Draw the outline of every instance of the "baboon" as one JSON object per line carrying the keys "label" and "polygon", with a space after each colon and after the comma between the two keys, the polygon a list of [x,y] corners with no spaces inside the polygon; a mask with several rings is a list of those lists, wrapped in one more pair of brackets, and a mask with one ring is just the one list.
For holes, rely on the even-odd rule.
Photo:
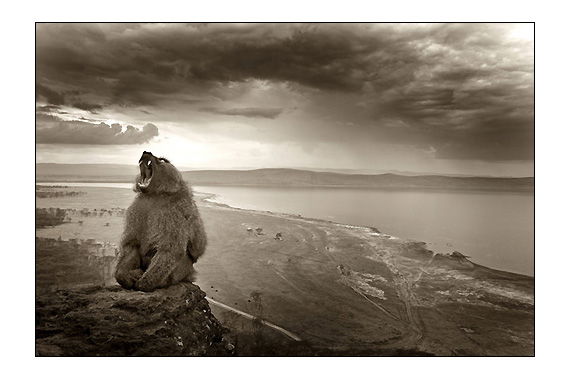
{"label": "baboon", "polygon": [[126,212],[125,226],[120,245],[120,252],[115,277],[119,284],[125,288],[146,291],[162,288],[190,279],[193,273],[193,265],[204,252],[207,242],[205,230],[190,187],[185,182],[180,173],[167,159],[155,156],[150,152],[144,151],[139,162],[140,173],[136,179],[134,191],[138,193],[135,199]]}

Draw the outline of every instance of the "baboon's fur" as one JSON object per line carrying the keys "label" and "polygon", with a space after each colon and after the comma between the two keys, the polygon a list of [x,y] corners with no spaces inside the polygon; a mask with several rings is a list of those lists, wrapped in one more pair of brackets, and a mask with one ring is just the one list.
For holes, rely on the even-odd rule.
{"label": "baboon's fur", "polygon": [[145,151],[140,161],[141,173],[146,162],[151,162],[152,172],[150,184],[146,187],[141,187],[142,176],[138,174],[134,191],[139,193],[127,211],[124,230],[120,246],[120,254],[115,274],[118,283],[128,289],[147,291],[163,288],[190,278],[193,273],[193,264],[205,251],[207,240],[203,224],[191,190],[185,182],[177,169],[165,159],[156,157]]}

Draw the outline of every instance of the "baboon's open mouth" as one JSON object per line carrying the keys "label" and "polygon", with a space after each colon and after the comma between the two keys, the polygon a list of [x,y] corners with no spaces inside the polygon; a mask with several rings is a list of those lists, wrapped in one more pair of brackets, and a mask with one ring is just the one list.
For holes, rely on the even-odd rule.
{"label": "baboon's open mouth", "polygon": [[138,185],[141,189],[145,189],[149,186],[152,179],[153,170],[152,167],[152,161],[149,157],[144,157],[140,160],[139,164],[140,168],[140,182],[139,180]]}

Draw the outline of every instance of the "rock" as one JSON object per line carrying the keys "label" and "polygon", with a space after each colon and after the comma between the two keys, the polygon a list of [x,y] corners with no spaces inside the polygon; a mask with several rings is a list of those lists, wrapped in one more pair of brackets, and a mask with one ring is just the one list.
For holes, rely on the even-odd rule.
{"label": "rock", "polygon": [[469,257],[462,254],[461,252],[454,251],[450,254],[436,253],[433,258],[432,263],[436,265],[453,269],[459,269],[463,270],[468,269],[474,269],[476,265],[468,259]]}
{"label": "rock", "polygon": [[93,286],[54,291],[36,295],[36,355],[41,356],[164,356],[229,355],[233,353],[235,346],[227,336],[227,332],[212,314],[204,292],[191,283],[182,283],[168,288],[149,293],[125,290],[118,286],[107,287]]}

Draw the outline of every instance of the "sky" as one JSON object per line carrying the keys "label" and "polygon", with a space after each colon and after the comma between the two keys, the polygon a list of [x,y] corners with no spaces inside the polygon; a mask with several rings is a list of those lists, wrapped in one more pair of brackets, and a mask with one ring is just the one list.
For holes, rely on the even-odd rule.
{"label": "sky", "polygon": [[329,169],[348,169],[366,173],[391,171],[500,176],[533,176],[534,170],[534,45],[532,24],[36,24],[36,162],[136,164],[143,150],[168,158],[182,169],[240,169],[274,167]]}

